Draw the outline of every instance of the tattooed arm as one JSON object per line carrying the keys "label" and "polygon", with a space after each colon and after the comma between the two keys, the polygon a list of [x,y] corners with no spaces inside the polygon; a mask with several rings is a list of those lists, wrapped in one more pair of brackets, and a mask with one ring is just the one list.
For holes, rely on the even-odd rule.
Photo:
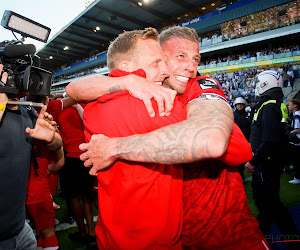
{"label": "tattooed arm", "polygon": [[[66,91],[69,97],[78,102],[92,101],[103,95],[112,93],[123,90],[122,85],[122,77],[114,78],[108,77],[101,75],[95,75],[93,76],[86,77],[76,81],[72,82],[66,87]],[[124,78],[128,78],[126,75]]]}
{"label": "tattooed arm", "polygon": [[154,98],[158,105],[158,109],[161,116],[165,115],[170,113],[173,107],[173,103],[176,95],[176,91],[166,88],[157,85],[149,81],[142,77],[132,74],[124,76],[118,77],[109,77],[101,75],[90,76],[81,79],[77,81],[72,82],[67,86],[66,91],[69,97],[78,102],[85,102],[94,100],[101,96],[124,90],[128,91],[131,95],[143,101],[150,116],[154,118],[155,114],[152,106],[151,99]]}
{"label": "tattooed arm", "polygon": [[84,166],[93,166],[90,172],[93,176],[100,170],[110,165],[117,159],[144,162],[153,162],[166,164],[185,163],[197,161],[212,158],[217,158],[225,153],[232,130],[233,120],[233,114],[231,109],[227,103],[220,100],[193,100],[187,107],[187,120],[171,125],[162,128],[143,135],[136,135],[120,138],[109,138],[103,135],[93,135],[90,142],[79,146],[81,150],[86,151],[80,156],[81,160],[85,161]]}

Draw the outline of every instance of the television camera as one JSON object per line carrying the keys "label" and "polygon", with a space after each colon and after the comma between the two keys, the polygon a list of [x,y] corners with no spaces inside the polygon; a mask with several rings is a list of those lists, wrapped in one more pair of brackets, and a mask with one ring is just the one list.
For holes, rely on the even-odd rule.
{"label": "television camera", "polygon": [[23,38],[11,41],[5,41],[0,44],[0,63],[4,65],[4,69],[8,74],[7,84],[0,81],[0,91],[9,94],[17,94],[20,92],[24,92],[44,96],[49,95],[52,81],[52,73],[44,69],[40,68],[40,59],[36,54],[35,56],[36,48],[34,44],[24,44],[24,38],[29,37],[46,43],[48,39],[51,29],[36,22],[11,11],[6,10],[1,21],[3,27],[12,31],[15,36],[14,32],[20,33]]}

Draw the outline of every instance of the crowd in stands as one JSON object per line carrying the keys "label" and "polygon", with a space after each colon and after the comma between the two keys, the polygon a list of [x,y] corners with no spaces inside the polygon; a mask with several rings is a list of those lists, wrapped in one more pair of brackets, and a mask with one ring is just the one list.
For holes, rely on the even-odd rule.
{"label": "crowd in stands", "polygon": [[[220,72],[210,73],[206,74],[211,77],[212,77],[218,81],[222,87],[229,102],[232,106],[235,98],[241,96],[245,98],[250,104],[254,100],[255,88],[255,84],[253,81],[255,75],[265,70],[274,70],[279,72],[283,76],[284,82],[283,87],[293,87],[293,82],[294,78],[298,77],[299,72],[299,68],[298,64],[292,65],[289,63],[285,63],[280,66],[271,68],[267,67],[263,69],[255,68],[248,68],[242,69],[233,73]],[[296,45],[297,46],[284,47],[286,48],[281,47],[275,50],[280,52],[290,50],[288,51],[298,50],[300,46]],[[55,92],[64,92],[66,86],[55,88]],[[224,57],[226,59],[235,60],[235,58],[241,57],[241,55],[232,56]],[[269,52],[267,50],[263,51],[257,51],[256,56],[257,54],[264,55]]]}
{"label": "crowd in stands", "polygon": [[[298,44],[293,44],[295,45],[289,45],[289,46],[273,48],[274,49],[265,48],[249,50],[245,53],[239,53],[223,56],[221,56],[217,58],[205,58],[201,60],[201,64],[199,65],[213,65],[218,63],[225,62],[240,60],[251,58],[258,58],[261,56],[272,55],[287,52],[299,51],[300,49]],[[104,67],[102,66],[99,66],[88,69],[86,69],[82,71],[70,74],[71,75],[63,75],[57,76],[54,80],[54,82],[58,82],[62,80],[71,79],[82,76],[90,74],[95,73],[100,69]],[[65,87],[59,87],[54,90],[58,91],[63,91]]]}
{"label": "crowd in stands", "polygon": [[200,35],[199,43],[202,41],[201,46],[211,45],[209,42],[216,43],[226,41],[237,38],[239,38],[257,33],[263,32],[292,25],[299,23],[299,17],[300,1],[298,0],[289,3],[272,8],[233,20],[226,22],[221,24],[221,29],[219,30]]}
{"label": "crowd in stands", "polygon": [[232,74],[233,73],[220,72],[216,72],[213,74],[206,74],[211,77],[212,77],[218,81],[222,87],[229,102],[232,107],[234,102],[235,98],[239,97],[243,97],[247,100],[249,104],[254,101],[255,91],[255,83],[254,79],[255,75],[265,70],[273,70],[278,72],[282,75],[284,82],[282,87],[293,87],[293,83],[296,73],[298,76],[298,65],[291,65],[289,62],[278,67],[274,67],[270,68],[271,67],[261,68],[253,68],[241,69],[241,71],[236,71]]}
{"label": "crowd in stands", "polygon": [[272,55],[279,54],[286,52],[300,51],[299,50],[299,44],[294,44],[296,45],[292,45],[283,47],[272,48],[274,49],[266,48],[248,50],[247,52],[243,53],[237,53],[230,55],[225,56],[221,56],[217,58],[205,58],[201,60],[201,65],[211,65],[219,63],[232,61],[248,59],[249,58],[255,58],[257,59],[262,56]]}
{"label": "crowd in stands", "polygon": [[207,41],[218,38],[222,37],[221,30],[217,30],[219,31],[210,32],[205,34],[203,34],[199,36],[199,42],[203,42],[205,43]]}
{"label": "crowd in stands", "polygon": [[62,75],[55,77],[54,82],[58,82],[62,80],[65,80],[74,78],[90,74],[95,73],[96,73],[97,70],[103,68],[103,66],[99,65],[96,66],[92,68],[86,69],[82,71],[70,74],[71,75]]}

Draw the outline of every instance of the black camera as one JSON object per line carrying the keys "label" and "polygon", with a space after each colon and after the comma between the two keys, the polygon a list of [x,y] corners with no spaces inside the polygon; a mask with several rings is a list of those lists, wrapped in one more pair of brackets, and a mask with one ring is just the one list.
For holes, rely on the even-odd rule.
{"label": "black camera", "polygon": [[[52,81],[52,73],[44,69],[40,68],[40,58],[35,54],[36,50],[35,46],[32,44],[23,44],[23,37],[22,40],[12,41],[5,41],[0,44],[0,62],[4,67],[3,71],[8,72],[8,78],[6,84],[0,82],[0,92],[4,92],[10,94],[17,94],[20,92],[25,92],[37,95],[45,96],[50,94],[50,90]],[[6,28],[19,33],[24,37],[30,37],[41,41],[46,42],[50,33],[50,29],[29,19],[22,16],[11,11],[5,11],[1,23],[1,25]],[[30,32],[35,32],[31,34]]]}

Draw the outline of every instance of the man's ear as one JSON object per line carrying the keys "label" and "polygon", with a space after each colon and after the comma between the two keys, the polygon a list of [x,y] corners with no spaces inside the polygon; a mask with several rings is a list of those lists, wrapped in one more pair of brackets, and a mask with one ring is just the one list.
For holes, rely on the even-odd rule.
{"label": "man's ear", "polygon": [[127,72],[132,72],[133,70],[133,62],[132,62],[128,60],[124,60],[122,61],[121,61],[119,65],[119,69],[120,69]]}

